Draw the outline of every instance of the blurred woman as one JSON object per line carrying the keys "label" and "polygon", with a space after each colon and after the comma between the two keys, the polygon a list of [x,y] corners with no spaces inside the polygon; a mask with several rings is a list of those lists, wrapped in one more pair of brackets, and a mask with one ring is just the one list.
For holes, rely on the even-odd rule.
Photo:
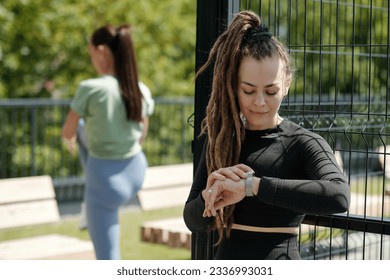
{"label": "blurred woman", "polygon": [[131,36],[129,24],[116,27],[107,24],[93,32],[89,42],[88,47],[92,63],[100,77],[81,81],[63,128],[62,136],[70,150],[75,149],[79,118],[84,118],[88,152],[86,164],[86,190],[85,195],[88,229],[93,242],[97,259],[120,259],[120,247],[119,243],[120,231],[118,216],[119,207],[135,196],[143,184],[147,161],[141,145],[146,136],[148,127],[148,116],[152,115],[154,104],[147,86],[139,82],[136,58]]}

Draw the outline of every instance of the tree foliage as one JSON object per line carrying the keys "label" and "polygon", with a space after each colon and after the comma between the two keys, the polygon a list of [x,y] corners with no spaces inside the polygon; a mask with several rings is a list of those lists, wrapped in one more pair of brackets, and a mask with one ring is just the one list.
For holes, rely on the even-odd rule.
{"label": "tree foliage", "polygon": [[67,0],[3,0],[0,4],[0,98],[43,97],[67,98],[72,97],[79,82],[83,79],[96,75],[91,65],[87,49],[87,39],[94,29],[108,23],[116,25],[129,22],[133,27],[133,34],[136,47],[140,77],[151,89],[155,96],[193,95],[193,77],[195,57],[195,23],[196,1],[191,0],[171,1],[150,0],[146,1],[130,0],[85,0],[81,1]]}

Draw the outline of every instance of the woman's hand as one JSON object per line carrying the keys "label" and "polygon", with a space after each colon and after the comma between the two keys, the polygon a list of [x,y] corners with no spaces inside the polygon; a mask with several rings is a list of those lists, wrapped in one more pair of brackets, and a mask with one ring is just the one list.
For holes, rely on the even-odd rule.
{"label": "woman's hand", "polygon": [[209,196],[207,202],[208,207],[205,210],[204,216],[216,216],[217,212],[216,211],[221,208],[228,205],[234,204],[242,200],[245,196],[245,179],[241,179],[236,181],[230,179],[226,179],[222,181],[220,180],[216,180],[210,189]]}
{"label": "woman's hand", "polygon": [[68,151],[73,154],[75,153],[77,149],[76,138],[77,137],[74,137],[70,138],[63,138],[64,142],[65,145]]}
{"label": "woman's hand", "polygon": [[208,177],[206,189],[207,190],[214,184],[215,180],[223,180],[227,178],[232,179],[230,180],[238,181],[242,178],[246,178],[247,174],[245,173],[253,171],[250,167],[244,164],[238,164],[230,167],[222,168],[221,168],[211,173]]}
{"label": "woman's hand", "polygon": [[[208,177],[206,189],[202,191],[202,196],[205,202],[205,210],[203,214],[204,217],[210,217],[212,214],[209,209],[209,201],[211,188],[216,181],[224,181],[225,179],[229,179],[233,181],[238,182],[242,179],[246,179],[247,173],[253,171],[250,167],[244,164],[238,164],[233,166],[219,169],[211,173]],[[216,199],[220,199],[219,195]],[[244,193],[245,195],[245,190]]]}

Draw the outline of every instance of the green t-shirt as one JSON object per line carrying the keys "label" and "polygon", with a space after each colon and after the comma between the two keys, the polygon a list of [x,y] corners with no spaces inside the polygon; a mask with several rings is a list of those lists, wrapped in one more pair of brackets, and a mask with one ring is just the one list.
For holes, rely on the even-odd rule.
{"label": "green t-shirt", "polygon": [[[106,75],[101,77],[82,81],[79,86],[74,99],[71,105],[71,109],[75,111],[79,116],[85,119],[86,126],[85,126],[88,144],[89,153],[94,157],[104,159],[122,159],[131,157],[141,150],[141,146],[139,140],[142,134],[142,123],[127,120],[126,115],[126,109],[121,97],[119,84],[116,78],[112,76]],[[149,90],[144,84],[140,83],[140,88],[143,95],[143,117],[149,116],[153,113],[154,103]]]}

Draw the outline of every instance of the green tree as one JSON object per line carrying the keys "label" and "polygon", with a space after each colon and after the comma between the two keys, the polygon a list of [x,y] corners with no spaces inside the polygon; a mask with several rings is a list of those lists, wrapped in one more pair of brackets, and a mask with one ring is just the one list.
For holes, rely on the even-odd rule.
{"label": "green tree", "polygon": [[86,0],[82,1],[66,0],[3,0],[0,4],[0,98],[41,97],[72,97],[79,82],[83,79],[96,75],[91,65],[86,46],[88,37],[95,28],[108,23],[114,24],[129,23],[134,27],[134,36],[141,79],[149,86],[155,96],[193,95],[193,77],[195,58],[195,35],[196,1],[191,0],[171,1],[150,0],[146,1],[130,0]]}

